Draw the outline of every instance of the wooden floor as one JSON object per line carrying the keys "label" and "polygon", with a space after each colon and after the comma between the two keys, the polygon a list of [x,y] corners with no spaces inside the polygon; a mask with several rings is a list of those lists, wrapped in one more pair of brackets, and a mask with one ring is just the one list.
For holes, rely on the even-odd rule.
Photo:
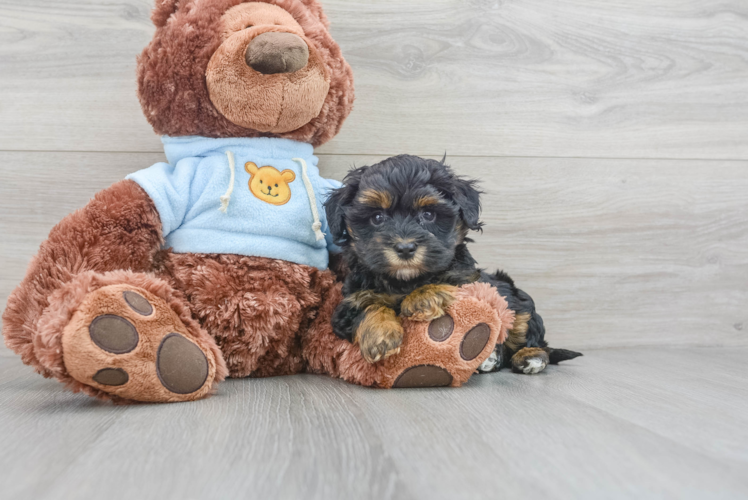
{"label": "wooden floor", "polygon": [[677,498],[681,499],[746,498],[748,490],[748,348],[644,348],[589,350],[585,358],[531,377],[502,372],[475,377],[464,388],[390,391],[361,388],[325,377],[309,375],[260,380],[235,380],[224,383],[215,398],[188,404],[118,407],[61,391],[58,383],[37,377],[14,357],[0,356],[0,431],[4,450],[0,457],[0,479],[4,498],[62,499],[265,498],[333,499],[578,498]]}
{"label": "wooden floor", "polygon": [[[505,268],[536,299],[554,345],[584,350],[586,356],[533,378],[503,373],[476,378],[462,390],[374,391],[315,376],[227,382],[213,399],[185,405],[116,407],[65,392],[59,384],[38,377],[6,349],[0,347],[0,498],[423,498],[748,498],[748,179],[748,1],[737,0],[321,0],[356,78],[357,106],[338,137],[318,150],[323,174],[340,179],[349,168],[399,153],[443,157],[460,173],[482,180],[485,228],[473,251],[484,266]],[[153,0],[0,0],[0,311],[50,227],[102,188],[164,158],[160,143],[141,114],[135,91],[135,58],[154,33],[148,17]]]}

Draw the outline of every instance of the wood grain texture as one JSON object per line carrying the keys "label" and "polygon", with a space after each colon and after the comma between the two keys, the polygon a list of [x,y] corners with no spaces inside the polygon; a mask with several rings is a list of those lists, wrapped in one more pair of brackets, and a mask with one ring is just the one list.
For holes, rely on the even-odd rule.
{"label": "wood grain texture", "polygon": [[532,377],[503,372],[475,377],[460,390],[370,390],[319,376],[300,376],[258,380],[235,380],[224,383],[215,398],[187,404],[118,407],[62,391],[58,383],[39,378],[15,358],[0,357],[0,434],[6,453],[0,454],[0,479],[5,499],[140,498],[436,499],[555,498],[636,498],[742,498],[748,495],[748,482],[744,473],[748,460],[748,370],[745,363],[747,348],[663,349],[633,348],[589,352],[588,356]]}
{"label": "wood grain texture", "polygon": [[[324,5],[333,25],[333,32],[354,70],[357,83],[357,107],[339,137],[320,151],[341,154],[395,154],[405,151],[421,154],[527,156],[748,159],[748,4],[742,0],[634,0],[623,2],[584,0],[549,2],[542,0],[324,0]],[[158,152],[161,147],[142,116],[135,93],[135,59],[154,32],[147,17],[152,0],[54,0],[2,0],[0,12],[0,150],[128,151]]]}
{"label": "wood grain texture", "polygon": [[[483,267],[506,269],[536,300],[554,345],[580,348],[635,345],[748,345],[748,197],[748,171],[744,162],[713,161],[478,158],[450,157],[449,161],[458,173],[482,180],[485,232],[475,235],[474,254]],[[63,215],[84,205],[93,194],[133,171],[164,159],[160,154],[106,153],[0,153],[0,247],[0,306],[22,277],[27,263],[51,228]],[[321,156],[322,174],[341,179],[350,167],[377,162],[381,157],[362,157],[354,162],[349,156]]]}

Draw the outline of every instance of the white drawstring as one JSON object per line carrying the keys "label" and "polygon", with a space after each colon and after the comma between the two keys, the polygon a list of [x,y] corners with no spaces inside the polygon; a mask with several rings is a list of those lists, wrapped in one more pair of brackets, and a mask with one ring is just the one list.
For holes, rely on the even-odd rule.
{"label": "white drawstring", "polygon": [[227,151],[226,154],[228,158],[229,165],[230,171],[230,183],[228,188],[225,194],[220,197],[221,204],[221,208],[219,209],[222,213],[226,213],[230,202],[234,187],[235,179],[235,161],[233,153],[231,151]]}
{"label": "white drawstring", "polygon": [[308,176],[308,168],[304,159],[300,158],[293,158],[292,160],[300,164],[302,168],[302,177],[308,196],[314,220],[312,227],[317,241],[319,241],[325,238],[325,234],[321,230],[322,225],[320,220],[320,216],[318,210],[313,186]]}

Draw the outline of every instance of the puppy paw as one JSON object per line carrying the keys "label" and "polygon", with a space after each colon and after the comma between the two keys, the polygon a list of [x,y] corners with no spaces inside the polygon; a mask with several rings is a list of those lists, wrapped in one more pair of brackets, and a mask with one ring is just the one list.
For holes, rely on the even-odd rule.
{"label": "puppy paw", "polygon": [[375,363],[398,353],[403,340],[403,329],[393,310],[385,307],[377,307],[367,311],[363,320],[357,330],[355,337],[364,358],[368,363]]}
{"label": "puppy paw", "polygon": [[448,285],[426,285],[415,290],[402,301],[401,308],[401,316],[405,317],[417,322],[430,321],[444,316],[446,309],[450,307],[455,301],[455,297],[456,287]]}
{"label": "puppy paw", "polygon": [[549,361],[549,355],[547,351],[541,348],[529,348],[525,347],[514,354],[511,359],[512,369],[515,373],[532,374],[537,374],[545,369]]}

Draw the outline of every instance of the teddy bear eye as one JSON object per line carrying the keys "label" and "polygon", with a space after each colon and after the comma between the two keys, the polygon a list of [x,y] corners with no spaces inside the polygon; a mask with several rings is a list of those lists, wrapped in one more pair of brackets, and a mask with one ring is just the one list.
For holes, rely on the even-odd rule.
{"label": "teddy bear eye", "polygon": [[260,180],[260,184],[263,184],[263,182],[264,181]]}
{"label": "teddy bear eye", "polygon": [[275,187],[278,187],[278,185],[276,182]]}

